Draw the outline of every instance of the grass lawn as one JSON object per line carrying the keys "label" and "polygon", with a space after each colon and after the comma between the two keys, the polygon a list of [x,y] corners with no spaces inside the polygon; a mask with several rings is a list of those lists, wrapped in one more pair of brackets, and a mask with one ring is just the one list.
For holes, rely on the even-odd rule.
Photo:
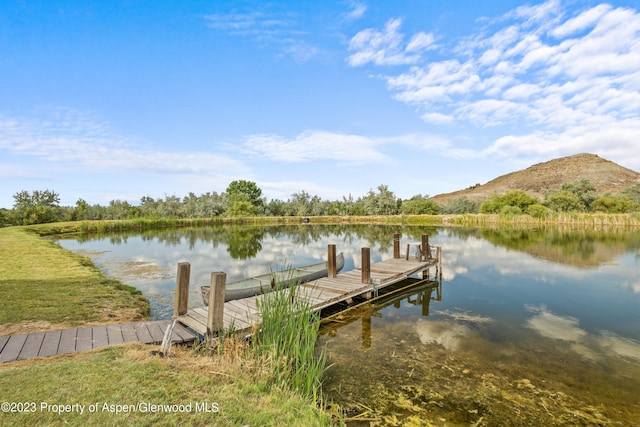
{"label": "grass lawn", "polygon": [[[149,353],[160,347],[130,344],[59,356],[0,364],[0,386],[3,408],[0,412],[0,425],[23,426],[98,426],[173,426],[182,425],[205,426],[331,426],[331,417],[302,394],[276,384],[272,363],[268,360],[248,353],[242,345],[225,345],[225,351],[209,356],[184,348],[174,348],[170,358],[160,358]],[[104,277],[89,259],[65,250],[23,227],[0,228],[0,335],[61,328],[78,325],[137,320],[147,316],[150,304],[134,288]]]}
{"label": "grass lawn", "polygon": [[55,244],[21,227],[0,228],[0,301],[4,302],[0,315],[0,334],[23,332],[48,329],[58,329],[70,326],[111,322],[122,322],[145,319],[149,311],[149,304],[136,289],[106,277],[93,265],[89,259],[64,250]]}
{"label": "grass lawn", "polygon": [[[298,394],[269,385],[268,374],[255,359],[203,357],[187,349],[174,349],[174,356],[167,359],[149,355],[151,348],[140,343],[45,359],[37,359],[0,365],[0,388],[3,402],[20,403],[21,412],[0,412],[0,425],[23,426],[49,426],[56,425],[79,426],[97,425],[122,426],[175,426],[180,425],[203,426],[327,426],[331,424],[330,417]],[[57,413],[65,408],[74,412]]]}

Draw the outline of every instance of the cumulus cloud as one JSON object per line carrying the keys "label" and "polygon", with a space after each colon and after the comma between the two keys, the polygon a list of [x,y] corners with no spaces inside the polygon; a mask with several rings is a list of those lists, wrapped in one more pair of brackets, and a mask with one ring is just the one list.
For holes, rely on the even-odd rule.
{"label": "cumulus cloud", "polygon": [[382,30],[366,29],[352,37],[348,61],[351,66],[404,65],[398,73],[384,75],[389,89],[397,100],[417,107],[426,122],[441,125],[455,124],[480,128],[492,127],[500,134],[484,154],[525,157],[538,161],[547,154],[560,156],[587,151],[617,155],[611,159],[640,169],[640,151],[636,148],[640,127],[640,14],[637,10],[604,4],[569,12],[558,0],[552,0],[536,5],[519,7],[502,16],[482,21],[483,26],[467,36],[432,52],[424,51],[434,47],[436,39],[445,40],[442,36],[419,32],[411,38],[400,33],[401,19],[390,19]]}
{"label": "cumulus cloud", "polygon": [[532,329],[544,337],[564,341],[568,344],[568,348],[586,358],[595,361],[603,356],[611,356],[640,361],[640,343],[630,339],[618,336],[611,332],[604,330],[590,333],[579,326],[579,320],[573,317],[554,314],[544,305],[536,307],[532,306],[526,306],[527,310],[535,314],[527,321],[526,326]]}

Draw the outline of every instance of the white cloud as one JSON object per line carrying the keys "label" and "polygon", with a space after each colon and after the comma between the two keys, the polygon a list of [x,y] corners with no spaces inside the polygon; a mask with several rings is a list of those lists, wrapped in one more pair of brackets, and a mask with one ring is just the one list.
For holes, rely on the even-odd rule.
{"label": "white cloud", "polygon": [[405,49],[406,52],[419,52],[425,50],[431,50],[436,48],[435,42],[435,38],[434,34],[421,32],[413,36],[407,45]]}
{"label": "white cloud", "polygon": [[637,10],[613,7],[605,4],[570,12],[558,0],[552,0],[536,5],[519,7],[495,20],[484,20],[485,26],[464,38],[451,41],[452,46],[444,46],[430,61],[418,54],[417,46],[429,48],[435,39],[446,41],[446,37],[417,32],[403,51],[403,37],[399,31],[401,20],[390,20],[382,31],[367,29],[357,34],[352,40],[349,59],[350,65],[410,65],[409,69],[385,76],[387,84],[395,99],[419,107],[422,118],[429,123],[456,123],[477,128],[493,127],[498,135],[493,144],[482,152],[510,156],[570,154],[589,151],[604,155],[617,154],[611,160],[624,161],[625,166],[640,169],[640,155],[637,146],[640,133],[640,14]]}
{"label": "white cloud", "polygon": [[358,135],[331,132],[318,130],[303,132],[291,139],[276,135],[269,134],[249,136],[243,144],[243,149],[250,153],[266,157],[272,160],[286,162],[302,162],[316,160],[331,160],[343,164],[381,163],[391,160],[377,149],[381,142],[374,139]]}
{"label": "white cloud", "polygon": [[277,56],[290,56],[297,62],[306,62],[315,57],[318,51],[317,47],[304,38],[309,32],[299,25],[294,15],[286,13],[268,11],[268,5],[262,9],[244,13],[239,12],[212,14],[204,17],[207,26],[215,30],[224,31],[233,36],[248,37],[262,46],[275,45],[278,51]]}
{"label": "white cloud", "polygon": [[74,110],[56,109],[39,119],[0,117],[0,150],[4,150],[15,156],[33,157],[45,162],[49,165],[70,170],[89,170],[96,172],[118,173],[123,172],[148,172],[158,174],[202,174],[207,175],[214,164],[216,172],[225,171],[243,171],[247,168],[240,162],[228,157],[208,152],[193,152],[165,151],[150,147],[145,147],[135,141],[127,139],[110,130],[108,125],[99,122],[95,117]]}
{"label": "white cloud", "polygon": [[413,36],[408,44],[404,47],[404,37],[399,31],[402,21],[401,19],[390,19],[386,24],[384,30],[378,31],[370,28],[360,31],[350,40],[349,47],[351,54],[347,59],[348,63],[353,67],[362,66],[368,63],[390,66],[416,63],[420,58],[420,51],[434,48],[435,36],[425,33],[419,33]]}
{"label": "white cloud", "polygon": [[427,122],[438,124],[448,124],[453,122],[454,120],[453,116],[436,112],[432,113],[427,113],[423,114],[422,118]]}
{"label": "white cloud", "polygon": [[368,9],[367,6],[361,3],[354,3],[352,6],[353,9],[345,15],[346,19],[349,20],[357,20],[363,17],[365,13]]}

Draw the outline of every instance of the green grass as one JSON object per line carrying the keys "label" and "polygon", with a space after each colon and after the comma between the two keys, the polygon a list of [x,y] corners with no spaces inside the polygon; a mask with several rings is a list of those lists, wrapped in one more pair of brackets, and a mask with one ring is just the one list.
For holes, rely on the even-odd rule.
{"label": "green grass", "polygon": [[[268,372],[256,363],[248,363],[239,359],[235,362],[199,356],[188,350],[174,350],[174,357],[162,359],[149,355],[150,347],[136,344],[51,359],[44,359],[0,365],[0,388],[3,402],[36,403],[36,413],[0,413],[0,425],[23,426],[53,426],[58,425],[81,426],[107,425],[112,426],[176,426],[181,425],[204,426],[323,426],[330,425],[330,418],[304,398],[288,389],[270,385]],[[136,405],[140,402],[144,405],[181,405],[186,412],[174,413],[153,411],[143,412],[137,409],[132,412],[116,414],[103,405]],[[60,405],[75,404],[85,405],[84,414],[72,413],[58,414],[41,407],[41,402]],[[207,406],[212,412],[197,411],[196,404]],[[90,414],[89,406],[97,403],[97,410]]]}
{"label": "green grass", "polygon": [[324,351],[316,352],[316,344],[320,322],[320,317],[318,313],[314,313],[310,301],[303,297],[304,289],[295,284],[287,289],[277,285],[275,291],[265,294],[259,302],[258,309],[261,320],[260,328],[255,335],[253,345],[255,354],[259,357],[267,359],[271,365],[275,383],[281,386],[288,385],[316,403],[320,403],[320,393],[322,381],[326,366],[326,355]]}
{"label": "green grass", "polygon": [[4,302],[0,315],[0,325],[5,328],[18,323],[33,323],[44,322],[48,324],[65,326],[108,321],[125,321],[147,317],[149,310],[149,304],[135,288],[105,277],[92,263],[89,259],[64,250],[55,244],[42,238],[22,227],[0,228],[0,300]]}
{"label": "green grass", "polygon": [[[324,426],[332,425],[331,416],[318,408],[316,397],[322,370],[310,375],[307,364],[279,363],[287,358],[271,358],[268,352],[249,352],[244,342],[229,338],[211,358],[192,350],[174,347],[172,357],[160,359],[149,354],[158,347],[135,344],[61,356],[0,364],[0,387],[3,402],[12,402],[37,411],[30,413],[0,412],[0,425],[24,426],[77,425],[107,425],[174,426],[181,425]],[[150,306],[135,289],[104,277],[87,258],[69,252],[35,234],[34,228],[41,234],[76,231],[74,222],[34,227],[11,227],[0,229],[0,296],[3,300],[3,308],[0,312],[0,334],[107,321],[127,321],[145,314]],[[86,412],[59,414],[42,407],[42,403],[54,405],[83,405]],[[180,405],[188,412],[174,413],[153,411],[141,412],[149,405]],[[311,349],[315,348],[317,329],[304,328]],[[111,405],[126,405],[135,408],[133,412],[115,414]],[[204,405],[219,412],[197,412]],[[305,389],[304,380],[317,377]],[[96,405],[97,410],[89,413],[89,405]],[[298,360],[300,355],[296,354],[291,360]]]}

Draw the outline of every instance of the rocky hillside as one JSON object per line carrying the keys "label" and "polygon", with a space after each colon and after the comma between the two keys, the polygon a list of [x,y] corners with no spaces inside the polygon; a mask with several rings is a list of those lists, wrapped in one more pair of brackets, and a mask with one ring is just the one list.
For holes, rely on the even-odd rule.
{"label": "rocky hillside", "polygon": [[434,196],[433,200],[440,204],[445,204],[450,200],[465,196],[471,199],[481,200],[495,193],[502,193],[514,190],[522,190],[543,199],[544,190],[560,187],[564,183],[587,179],[593,183],[598,194],[609,193],[616,193],[640,181],[640,173],[624,167],[596,155],[583,153],[536,164],[526,169],[504,175],[477,187]]}

